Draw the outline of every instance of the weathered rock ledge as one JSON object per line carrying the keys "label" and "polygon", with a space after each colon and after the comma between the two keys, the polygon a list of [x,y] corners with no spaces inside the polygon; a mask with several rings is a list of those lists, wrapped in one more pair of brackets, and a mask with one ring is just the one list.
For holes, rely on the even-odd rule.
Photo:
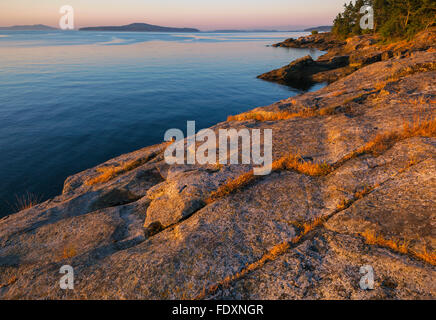
{"label": "weathered rock ledge", "polygon": [[[301,110],[313,110],[311,114],[266,121],[247,120],[220,123],[211,128],[256,128],[273,130],[273,158],[277,159],[290,152],[298,153],[307,161],[336,164],[331,172],[319,177],[288,170],[279,170],[211,203],[206,200],[219,186],[249,170],[251,166],[226,165],[221,167],[197,165],[167,165],[162,157],[166,144],[151,146],[122,156],[68,178],[62,194],[55,198],[0,220],[0,299],[312,299],[409,299],[436,298],[435,267],[428,258],[436,248],[436,140],[434,130],[395,140],[372,153],[355,152],[381,134],[403,130],[404,124],[435,117],[435,51],[430,49],[399,58],[373,63],[315,92],[305,93],[247,113],[275,114],[282,112],[299,115]],[[75,273],[75,290],[59,289],[60,269],[62,265],[72,265]],[[375,275],[374,291],[360,290],[360,266],[372,265]],[[372,244],[365,235],[373,234],[386,240]],[[407,250],[398,250],[392,244],[407,243]],[[304,227],[314,221],[324,221],[311,228]],[[103,172],[116,172],[103,180]]]}

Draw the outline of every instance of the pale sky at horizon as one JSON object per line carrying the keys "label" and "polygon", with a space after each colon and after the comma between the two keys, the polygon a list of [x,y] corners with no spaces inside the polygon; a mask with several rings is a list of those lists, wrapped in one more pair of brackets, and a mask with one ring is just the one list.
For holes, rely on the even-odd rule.
{"label": "pale sky at horizon", "polygon": [[110,25],[120,25],[140,22],[164,26],[177,27],[194,27],[202,30],[221,29],[234,29],[271,28],[284,30],[295,27],[331,25],[334,17],[341,11],[345,0],[185,0],[0,0],[0,26],[42,24],[57,27],[60,16],[59,10],[62,5],[71,5],[75,11],[75,27]]}

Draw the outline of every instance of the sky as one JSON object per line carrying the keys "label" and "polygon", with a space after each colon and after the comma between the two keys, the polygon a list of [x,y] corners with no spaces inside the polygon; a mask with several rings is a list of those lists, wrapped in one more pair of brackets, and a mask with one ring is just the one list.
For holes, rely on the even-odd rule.
{"label": "sky", "polygon": [[202,30],[225,29],[246,29],[261,28],[287,30],[297,27],[309,27],[323,25],[331,25],[333,19],[342,8],[345,0],[0,0],[0,26],[43,24],[58,27],[60,16],[59,9],[64,5],[71,5],[74,9],[74,19],[75,27],[110,25],[120,25],[138,22],[174,27],[194,27]]}

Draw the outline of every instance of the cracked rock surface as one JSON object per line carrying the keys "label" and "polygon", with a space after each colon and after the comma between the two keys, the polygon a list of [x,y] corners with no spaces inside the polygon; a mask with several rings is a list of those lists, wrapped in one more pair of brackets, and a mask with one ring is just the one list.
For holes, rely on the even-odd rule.
{"label": "cracked rock surface", "polygon": [[[333,113],[271,121],[250,120],[218,123],[212,130],[230,128],[273,129],[273,159],[293,151],[315,162],[339,163],[335,170],[325,176],[311,176],[291,171],[275,171],[213,202],[208,202],[209,195],[229,179],[234,179],[251,169],[251,165],[167,165],[162,154],[168,144],[152,146],[116,158],[66,179],[62,195],[0,220],[0,299],[190,299],[198,297],[209,299],[416,299],[436,297],[435,266],[412,254],[398,252],[385,246],[368,244],[361,234],[369,231],[388,239],[408,242],[411,252],[433,252],[436,248],[436,140],[434,136],[416,136],[399,141],[377,155],[365,154],[340,162],[345,157],[382,133],[398,130],[418,117],[435,117],[435,50],[427,50],[399,59],[391,59],[366,66],[318,91],[302,94],[253,111],[297,111],[303,108],[333,108]],[[66,291],[59,288],[60,267],[71,264],[75,272],[75,289]],[[359,288],[360,266],[372,265],[375,276],[374,290],[366,291]],[[284,242],[291,243],[288,249],[241,276],[237,274],[257,262],[277,245]],[[131,164],[107,180],[93,184],[89,182],[110,167],[120,168],[126,163]],[[323,217],[324,223],[295,242],[295,237],[302,232],[302,224]],[[394,74],[402,75],[381,87],[377,84]],[[371,191],[358,198],[353,195],[369,186]],[[341,209],[341,203],[351,199],[350,205]]]}

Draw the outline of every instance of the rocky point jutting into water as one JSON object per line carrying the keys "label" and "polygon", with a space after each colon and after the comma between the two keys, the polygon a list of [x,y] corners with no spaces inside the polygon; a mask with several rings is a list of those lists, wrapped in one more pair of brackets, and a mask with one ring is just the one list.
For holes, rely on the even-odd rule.
{"label": "rocky point jutting into water", "polygon": [[434,46],[435,33],[434,29],[419,34],[412,41],[404,41],[391,44],[379,44],[379,37],[375,35],[367,35],[357,36],[343,40],[338,40],[329,33],[322,33],[296,39],[288,39],[283,42],[273,45],[273,47],[308,48],[314,48],[328,52],[315,61],[309,56],[304,57],[292,62],[288,65],[278,69],[262,74],[258,78],[299,87],[319,82],[324,82],[331,83],[352,73],[357,70],[373,63],[393,59],[399,59],[410,56],[414,52],[425,51]]}
{"label": "rocky point jutting into water", "polygon": [[[326,34],[286,41],[279,46],[314,47],[330,51],[315,62],[309,56],[263,78],[288,81],[330,81],[329,85],[315,92],[306,93],[232,117],[211,128],[246,128],[273,129],[273,174],[255,179],[250,173],[251,165],[169,165],[163,160],[166,143],[148,147],[116,158],[67,178],[62,195],[0,220],[0,299],[192,299],[228,298],[233,299],[406,299],[435,298],[436,200],[435,31],[429,29],[411,41],[379,46],[371,36],[355,37],[339,43]],[[75,270],[75,290],[59,289],[59,268],[70,264]],[[366,291],[359,288],[360,267],[371,264],[375,274],[374,290]]]}

